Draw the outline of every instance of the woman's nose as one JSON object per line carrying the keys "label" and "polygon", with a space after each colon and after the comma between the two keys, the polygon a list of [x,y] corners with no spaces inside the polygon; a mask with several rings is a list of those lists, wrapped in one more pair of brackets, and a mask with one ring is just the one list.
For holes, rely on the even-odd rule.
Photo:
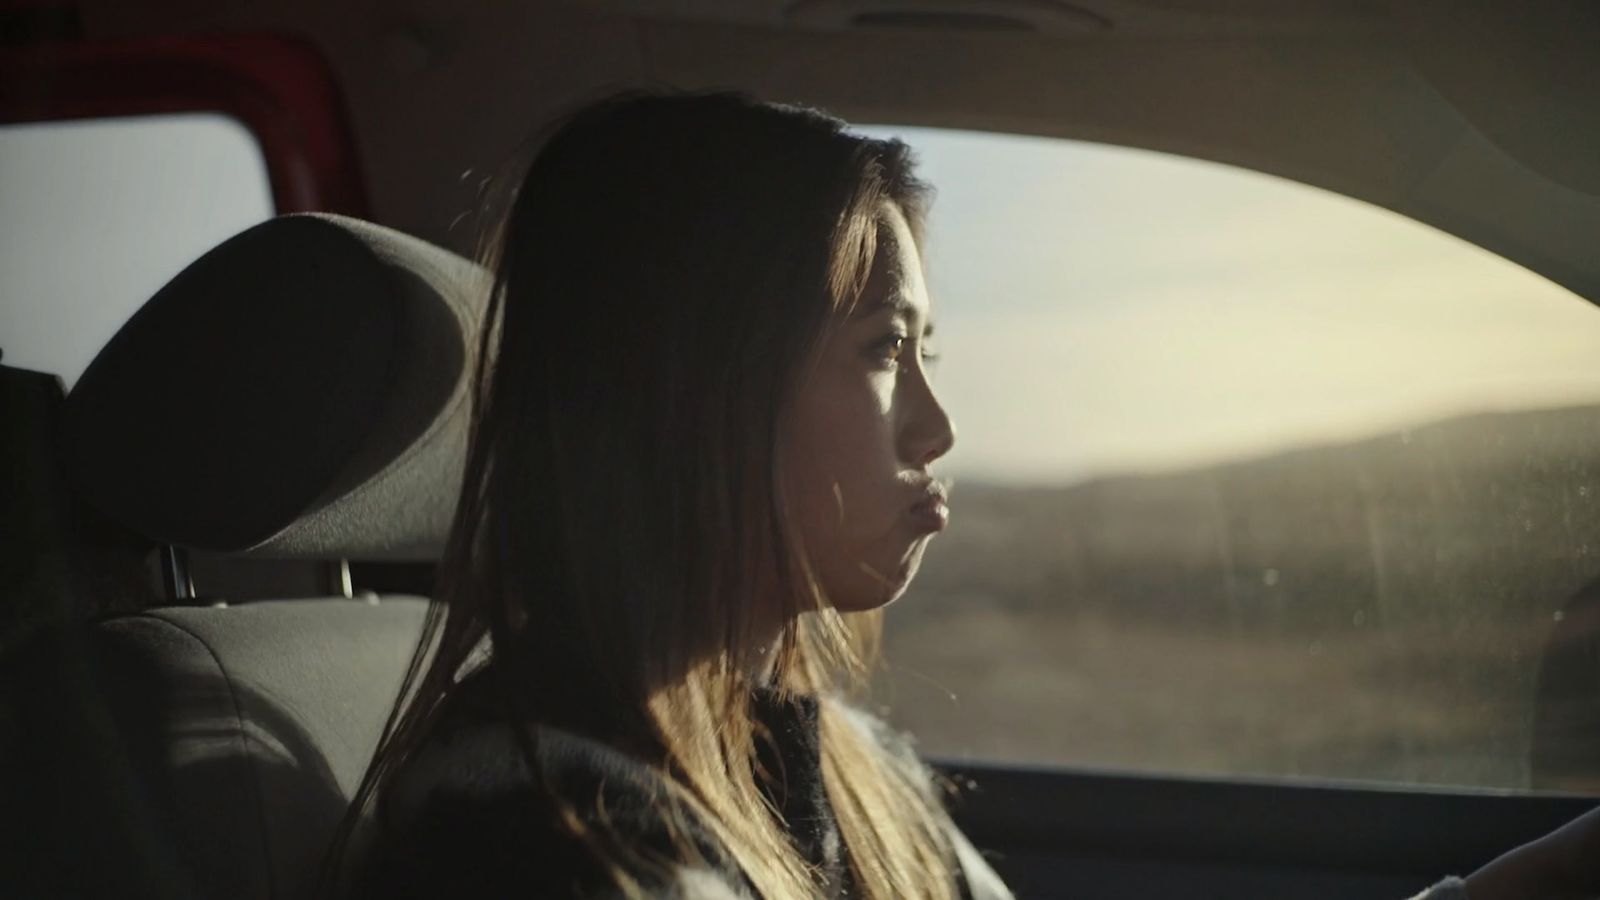
{"label": "woman's nose", "polygon": [[953,448],[956,438],[955,425],[949,414],[926,381],[922,381],[912,416],[905,431],[905,461],[914,467],[925,468],[948,453]]}

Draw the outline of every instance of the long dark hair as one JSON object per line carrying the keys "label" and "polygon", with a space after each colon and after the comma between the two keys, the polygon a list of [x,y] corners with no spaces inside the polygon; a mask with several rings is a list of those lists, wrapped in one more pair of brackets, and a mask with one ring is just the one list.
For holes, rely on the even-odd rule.
{"label": "long dark hair", "polygon": [[[850,134],[840,121],[808,109],[772,105],[732,93],[692,94],[628,93],[585,107],[556,124],[529,166],[492,246],[496,280],[483,328],[470,446],[461,498],[424,636],[398,706],[353,805],[349,825],[363,814],[417,750],[472,660],[485,653],[502,706],[524,736],[531,766],[536,723],[576,730],[626,748],[669,776],[682,804],[720,839],[766,897],[811,897],[817,887],[772,814],[759,802],[748,656],[774,618],[781,624],[771,687],[826,696],[859,680],[875,644],[876,615],[840,616],[826,603],[787,512],[779,470],[779,425],[799,374],[830,325],[858,301],[871,265],[886,204],[898,205],[920,243],[926,198],[906,145]],[[860,884],[870,897],[950,896],[949,854],[934,799],[829,702],[823,704],[823,771]]]}

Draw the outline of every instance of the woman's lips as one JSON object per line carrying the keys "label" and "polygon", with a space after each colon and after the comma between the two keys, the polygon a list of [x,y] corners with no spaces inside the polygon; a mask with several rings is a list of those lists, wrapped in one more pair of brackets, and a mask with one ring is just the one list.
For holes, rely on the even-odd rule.
{"label": "woman's lips", "polygon": [[933,489],[925,497],[910,508],[909,515],[919,528],[931,533],[942,531],[948,526],[950,513],[947,499],[942,490]]}

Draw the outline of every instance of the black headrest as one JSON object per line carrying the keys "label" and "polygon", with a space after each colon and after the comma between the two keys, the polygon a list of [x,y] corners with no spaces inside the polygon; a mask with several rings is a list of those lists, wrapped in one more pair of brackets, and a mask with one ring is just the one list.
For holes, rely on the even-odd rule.
{"label": "black headrest", "polygon": [[430,559],[441,550],[458,493],[466,439],[467,401],[479,316],[490,286],[484,269],[426,242],[359,220],[321,214],[283,216],[242,232],[196,260],[143,306],[102,350],[68,395],[64,431],[68,470],[87,501],[154,540],[208,551],[305,558]]}

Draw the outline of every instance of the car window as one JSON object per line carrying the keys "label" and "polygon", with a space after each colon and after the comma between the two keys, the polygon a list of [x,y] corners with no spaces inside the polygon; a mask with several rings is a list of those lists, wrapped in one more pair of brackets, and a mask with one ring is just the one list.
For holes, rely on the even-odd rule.
{"label": "car window", "polygon": [[126,318],[185,265],[223,239],[273,215],[273,202],[262,152],[250,132],[234,119],[214,114],[188,114],[0,125],[0,207],[4,217],[5,239],[0,242],[0,343],[6,365],[59,374],[69,387]]}
{"label": "car window", "polygon": [[1584,299],[1478,247],[1387,210],[1280,178],[1187,158],[1073,141],[931,129],[864,128],[910,142],[937,190],[926,249],[942,359],[934,381],[957,424],[951,528],[935,540],[913,589],[888,612],[882,696],[929,753],[946,757],[1171,773],[1592,791],[1600,787],[1600,312]]}

